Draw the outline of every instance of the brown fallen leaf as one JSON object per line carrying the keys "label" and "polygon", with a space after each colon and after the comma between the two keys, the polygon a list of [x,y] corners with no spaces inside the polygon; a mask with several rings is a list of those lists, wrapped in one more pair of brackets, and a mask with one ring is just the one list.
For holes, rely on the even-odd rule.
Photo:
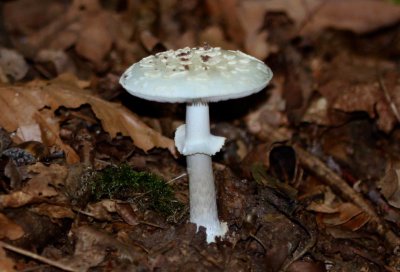
{"label": "brown fallen leaf", "polygon": [[334,1],[321,1],[314,14],[311,15],[302,30],[303,33],[311,34],[317,31],[329,28],[352,31],[359,34],[364,34],[385,27],[392,25],[400,21],[400,6],[394,4],[387,1],[365,0],[336,0]]}
{"label": "brown fallen leaf", "polygon": [[7,257],[5,250],[0,245],[0,271],[9,272],[15,272],[16,270],[14,269],[15,265],[14,261],[11,258]]}
{"label": "brown fallen leaf", "polygon": [[[398,110],[400,106],[400,94],[399,90],[400,86],[397,82],[398,75],[393,62],[382,60],[376,60],[369,58],[354,56],[350,56],[346,53],[339,53],[330,63],[322,64],[322,72],[320,77],[315,79],[320,83],[318,91],[327,101],[330,114],[329,121],[335,124],[335,112],[354,112],[359,111],[366,112],[372,118],[376,119],[377,124],[380,129],[385,132],[390,132],[398,121],[395,114]],[[340,118],[336,118],[341,123]]]}
{"label": "brown fallen leaf", "polygon": [[107,199],[105,199],[95,203],[90,203],[86,206],[85,213],[86,214],[98,220],[103,221],[111,221],[112,219],[112,213],[116,213],[116,205],[115,201]]}
{"label": "brown fallen leaf", "polygon": [[400,208],[400,167],[397,165],[391,165],[383,177],[379,180],[378,185],[381,190],[382,195],[383,195],[390,205],[396,208]]}
{"label": "brown fallen leaf", "polygon": [[[39,28],[44,26],[54,19],[62,15],[65,11],[65,4],[61,1],[47,0],[43,0],[39,2],[32,0],[16,0],[18,1],[6,2],[4,3],[4,7],[2,14],[6,28],[11,32],[20,34],[24,35],[33,33]],[[44,8],[46,8],[46,12],[42,12]]]}
{"label": "brown fallen leaf", "polygon": [[[8,218],[4,215],[0,213],[0,239],[4,239],[5,238],[11,240],[15,240],[20,238],[24,235],[24,231],[23,228]],[[0,271],[4,271],[2,270],[0,269]],[[1,268],[1,263],[0,266]]]}
{"label": "brown fallen leaf", "polygon": [[352,31],[359,34],[363,34],[385,27],[395,24],[400,20],[400,7],[388,1],[364,0],[337,0],[333,1],[317,0],[305,0],[301,1],[291,0],[272,0],[268,1],[248,0],[244,2],[256,3],[263,12],[285,12],[295,23],[300,28],[301,34],[308,35],[329,28]]}
{"label": "brown fallen leaf", "polygon": [[311,262],[300,260],[292,263],[287,269],[288,272],[301,272],[305,271],[310,272],[326,272],[325,265],[324,267],[323,263],[313,262]]}
{"label": "brown fallen leaf", "polygon": [[[130,136],[136,146],[146,151],[156,147],[167,148],[175,155],[175,148],[173,140],[165,137],[147,126],[134,114],[120,104],[106,101],[91,94],[87,90],[83,90],[77,86],[75,79],[70,79],[65,76],[48,82],[44,81],[35,81],[23,86],[0,85],[0,106],[6,114],[0,115],[0,126],[9,131],[15,131],[21,127],[38,124],[41,131],[48,131],[52,134],[50,143],[56,144],[64,150],[67,156],[67,160],[70,164],[76,162],[77,158],[72,149],[63,144],[59,136],[59,128],[58,124],[54,124],[53,121],[43,109],[48,106],[53,111],[62,106],[69,108],[76,108],[84,104],[90,104],[96,116],[100,119],[105,130],[113,137],[120,133],[126,136]],[[46,135],[41,134],[42,141],[46,142]]]}
{"label": "brown fallen leaf", "polygon": [[31,208],[30,210],[38,214],[48,216],[48,217],[57,219],[64,218],[69,218],[73,219],[75,216],[74,212],[70,209],[71,208],[61,206],[48,204],[47,203],[43,203]]}
{"label": "brown fallen leaf", "polygon": [[307,209],[314,211],[319,213],[319,217],[322,223],[329,227],[342,227],[354,231],[358,230],[368,222],[369,222],[370,218],[367,214],[363,212],[360,208],[353,204],[349,202],[341,203],[337,204],[319,203],[312,202]]}
{"label": "brown fallen leaf", "polygon": [[284,78],[277,75],[274,79],[274,88],[270,90],[270,95],[267,102],[265,103],[257,109],[249,113],[245,118],[247,127],[251,133],[255,134],[260,133],[263,129],[264,124],[272,126],[277,129],[282,129],[284,134],[290,137],[290,132],[286,127],[288,120],[285,111],[286,103],[283,97],[284,91]]}
{"label": "brown fallen leaf", "polygon": [[139,224],[138,216],[134,209],[132,208],[131,204],[124,204],[120,203],[122,204],[116,204],[115,209],[116,207],[116,211],[121,218],[128,224],[132,226],[135,226]]}
{"label": "brown fallen leaf", "polygon": [[201,31],[199,34],[199,41],[208,43],[209,45],[226,49],[234,50],[238,49],[236,45],[233,43],[227,40],[222,29],[218,26],[209,26]]}
{"label": "brown fallen leaf", "polygon": [[225,31],[228,37],[232,39],[236,45],[242,45],[244,41],[245,37],[245,31],[241,23],[238,19],[238,15],[240,12],[238,5],[239,1],[235,0],[208,0],[206,2],[208,9],[210,18],[211,16],[215,20],[220,21],[225,27]]}
{"label": "brown fallen leaf", "polygon": [[244,41],[244,47],[245,51],[255,57],[263,60],[271,53],[277,52],[278,48],[274,45],[269,44],[267,40],[268,36],[268,31],[262,30],[266,13],[266,9],[260,8],[261,1],[242,1],[239,7],[241,12],[238,15],[238,19],[246,33]]}
{"label": "brown fallen leaf", "polygon": [[9,194],[4,195],[0,195],[0,206],[1,208],[8,207],[14,208],[23,206],[24,205],[37,201],[37,198],[31,194],[20,191],[16,191]]}
{"label": "brown fallen leaf", "polygon": [[[51,66],[51,70],[55,75],[59,75],[65,73],[69,73],[76,74],[76,68],[71,58],[65,51],[61,50],[44,49],[39,51],[35,59],[36,63],[46,66]],[[48,77],[53,77],[51,73]]]}
{"label": "brown fallen leaf", "polygon": [[111,49],[113,44],[116,26],[110,14],[106,12],[102,12],[87,18],[82,18],[82,28],[75,46],[77,53],[90,61],[96,65],[99,69],[105,57]]}
{"label": "brown fallen leaf", "polygon": [[27,73],[29,68],[28,65],[23,57],[15,50],[8,49],[4,48],[0,48],[0,68],[3,72],[6,75],[17,81],[22,79]]}
{"label": "brown fallen leaf", "polygon": [[27,204],[42,201],[43,198],[53,197],[59,195],[55,188],[63,184],[66,178],[67,174],[67,170],[65,166],[58,165],[56,164],[52,164],[48,167],[47,167],[41,163],[37,163],[30,166],[29,169],[32,173],[37,173],[37,175],[33,176],[25,185],[21,190],[9,193],[10,194],[0,195],[0,207],[20,207]]}
{"label": "brown fallen leaf", "polygon": [[[34,116],[34,120],[38,123],[34,124],[39,128],[39,132],[40,140],[47,146],[51,146],[55,145],[61,148],[64,152],[68,163],[72,163],[79,162],[80,158],[73,148],[63,142],[59,135],[60,135],[59,119],[54,115],[52,110],[48,109],[43,109],[39,111],[41,112],[36,112]],[[23,138],[21,139],[27,140],[27,138]],[[17,128],[17,135],[19,130]]]}
{"label": "brown fallen leaf", "polygon": [[60,260],[59,261],[63,263],[67,263],[79,271],[87,271],[91,267],[96,266],[102,262],[110,248],[118,251],[120,258],[132,261],[135,253],[129,246],[124,244],[106,233],[87,226],[82,226],[73,230],[73,232],[76,237],[77,242],[76,242],[74,255]]}

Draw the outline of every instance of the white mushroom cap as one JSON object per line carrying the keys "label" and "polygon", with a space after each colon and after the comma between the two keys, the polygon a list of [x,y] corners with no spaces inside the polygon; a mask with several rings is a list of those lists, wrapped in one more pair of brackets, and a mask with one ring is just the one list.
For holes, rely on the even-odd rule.
{"label": "white mushroom cap", "polygon": [[242,52],[204,46],[199,48],[191,48],[187,47],[175,51],[171,50],[152,55],[143,59],[126,70],[120,80],[121,85],[131,94],[144,99],[161,102],[191,102],[195,101],[212,102],[247,96],[263,89],[272,78],[272,72],[269,67],[259,60]]}

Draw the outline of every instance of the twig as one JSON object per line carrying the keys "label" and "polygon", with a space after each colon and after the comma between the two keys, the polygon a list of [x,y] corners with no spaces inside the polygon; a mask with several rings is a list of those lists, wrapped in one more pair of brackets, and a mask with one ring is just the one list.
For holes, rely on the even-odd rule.
{"label": "twig", "polygon": [[57,261],[52,260],[34,253],[20,248],[9,244],[2,241],[0,241],[0,246],[6,249],[20,254],[25,256],[39,261],[58,268],[66,271],[77,272],[79,271],[76,269]]}
{"label": "twig", "polygon": [[157,224],[146,221],[138,221],[138,223],[146,225],[157,228],[161,229],[165,229],[167,228],[160,225],[157,225]]}
{"label": "twig", "polygon": [[263,242],[256,236],[254,234],[250,233],[249,236],[259,243],[263,248],[266,253],[267,251],[267,249]]}
{"label": "twig", "polygon": [[174,182],[174,181],[186,176],[187,176],[187,173],[184,173],[166,182],[168,185],[169,185]]}
{"label": "twig", "polygon": [[308,152],[296,144],[294,147],[299,158],[301,164],[310,171],[320,178],[324,182],[331,187],[334,188],[342,193],[344,198],[354,203],[365,213],[370,216],[370,221],[375,224],[375,229],[379,235],[383,236],[388,243],[394,248],[400,244],[400,238],[395,235],[386,225],[385,223],[378,215],[368,202],[363,199],[363,197],[350,186],[339,176],[327,166],[318,158]]}
{"label": "twig", "polygon": [[292,253],[292,258],[285,260],[284,264],[282,266],[282,270],[285,271],[288,269],[291,264],[298,260],[306,254],[315,244],[317,240],[317,238],[313,230],[309,231],[307,229],[307,232],[310,237],[310,238],[306,244],[305,245],[300,251],[295,250],[293,254]]}
{"label": "twig", "polygon": [[[370,204],[365,200],[363,198],[361,194],[357,192],[344,180],[317,157],[308,152],[297,144],[294,144],[293,147],[295,150],[300,163],[301,164],[312,173],[321,179],[324,183],[340,192],[345,199],[354,203],[364,212],[370,217],[370,221],[378,234],[384,237],[387,243],[393,248],[395,248],[400,245],[400,239],[392,230],[388,228],[386,224],[378,215]],[[271,142],[280,141],[284,138],[280,133],[269,126],[263,123],[262,131],[257,136],[262,140]]]}

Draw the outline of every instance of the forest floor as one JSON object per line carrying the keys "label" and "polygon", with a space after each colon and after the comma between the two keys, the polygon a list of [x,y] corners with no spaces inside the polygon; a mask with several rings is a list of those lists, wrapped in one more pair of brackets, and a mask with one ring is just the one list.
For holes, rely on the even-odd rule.
{"label": "forest floor", "polygon": [[[0,271],[340,271],[400,271],[400,5],[388,0],[202,0],[148,0],[7,0],[0,3]],[[188,181],[185,158],[176,151],[173,139],[175,131],[185,121],[185,105],[147,101],[129,95],[119,84],[119,78],[129,66],[147,56],[164,50],[205,45],[240,50],[265,62],[273,71],[274,77],[265,90],[245,98],[210,104],[212,134],[227,137],[225,145],[213,158],[220,219],[228,224],[229,230],[226,236],[210,244],[206,243],[204,229],[189,223]]]}

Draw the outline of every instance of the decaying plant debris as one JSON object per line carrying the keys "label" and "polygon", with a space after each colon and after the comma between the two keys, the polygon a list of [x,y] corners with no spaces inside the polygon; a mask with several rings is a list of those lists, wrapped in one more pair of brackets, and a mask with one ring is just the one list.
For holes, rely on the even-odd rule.
{"label": "decaying plant debris", "polygon": [[[265,0],[178,0],[148,1],[124,0],[7,0],[0,3],[0,271],[382,271],[400,271],[400,125],[399,43],[400,6],[397,0]],[[164,50],[204,45],[240,50],[265,61],[275,74],[272,82],[263,92],[241,100],[211,104],[212,133],[228,139],[213,163],[218,197],[219,218],[230,226],[226,238],[207,245],[204,229],[196,233],[196,226],[188,222],[188,180],[184,158],[176,152],[173,141],[175,129],[184,123],[184,106],[151,102],[129,96],[118,83],[121,73],[133,63],[147,56]]]}

